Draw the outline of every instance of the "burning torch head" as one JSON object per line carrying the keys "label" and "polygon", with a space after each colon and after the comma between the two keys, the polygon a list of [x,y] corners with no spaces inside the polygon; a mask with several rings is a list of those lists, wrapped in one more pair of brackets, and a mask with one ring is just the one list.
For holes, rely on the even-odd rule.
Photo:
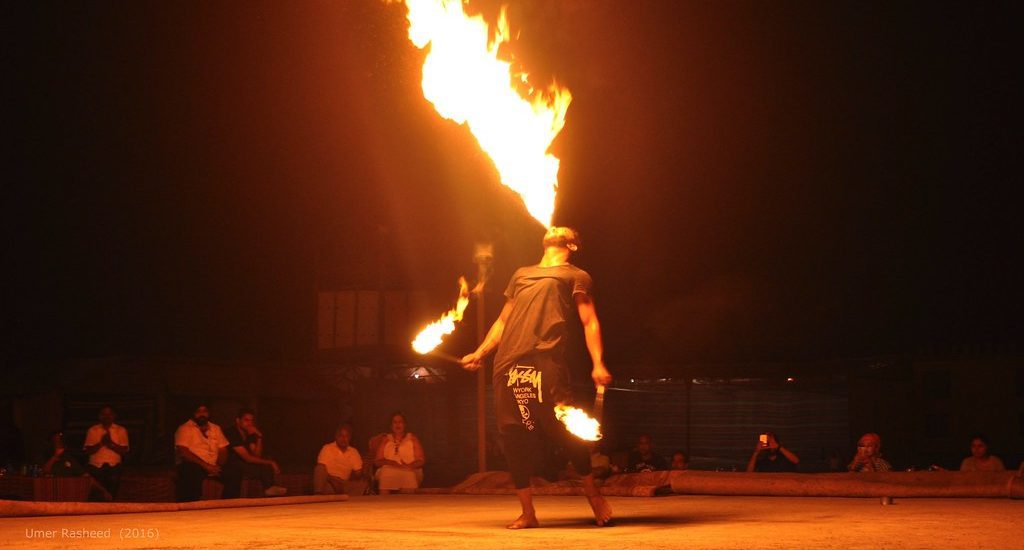
{"label": "burning torch head", "polygon": [[553,226],[548,229],[542,241],[545,248],[552,247],[566,248],[572,252],[576,252],[579,248],[581,244],[578,231],[572,228],[566,227]]}
{"label": "burning torch head", "polygon": [[555,405],[555,413],[556,419],[563,423],[568,431],[573,435],[585,441],[599,441],[602,437],[600,422],[589,416],[581,409],[563,404]]}

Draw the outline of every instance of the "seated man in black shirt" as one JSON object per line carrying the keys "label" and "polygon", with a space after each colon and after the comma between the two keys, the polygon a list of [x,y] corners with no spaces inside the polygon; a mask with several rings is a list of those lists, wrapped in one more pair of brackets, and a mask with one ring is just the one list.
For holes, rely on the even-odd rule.
{"label": "seated man in black shirt", "polygon": [[651,436],[647,434],[643,434],[638,437],[636,449],[630,452],[627,461],[627,472],[650,472],[655,471],[668,470],[668,464],[662,456],[653,452]]}
{"label": "seated man in black shirt", "polygon": [[48,443],[45,454],[47,458],[42,468],[43,475],[58,477],[74,477],[81,476],[87,473],[86,469],[82,466],[78,459],[67,448],[64,442],[63,433],[59,431],[49,433]]}
{"label": "seated man in black shirt", "polygon": [[243,478],[260,479],[266,496],[282,496],[288,491],[274,483],[274,476],[281,473],[277,462],[262,457],[263,444],[262,434],[255,424],[255,412],[249,408],[241,408],[236,417],[234,425],[225,429],[224,434],[228,441],[228,458],[221,475],[224,486],[223,498],[239,498],[241,490],[241,482]]}
{"label": "seated man in black shirt", "polygon": [[64,441],[62,431],[51,432],[49,439],[49,443],[46,449],[47,460],[43,463],[42,472],[45,476],[62,477],[85,477],[91,479],[90,500],[98,495],[101,500],[109,502],[113,500],[113,496],[96,479],[91,476],[72,451],[67,448]]}
{"label": "seated man in black shirt", "polygon": [[747,472],[796,472],[799,459],[797,455],[783,446],[772,431],[760,434],[758,442],[747,466]]}

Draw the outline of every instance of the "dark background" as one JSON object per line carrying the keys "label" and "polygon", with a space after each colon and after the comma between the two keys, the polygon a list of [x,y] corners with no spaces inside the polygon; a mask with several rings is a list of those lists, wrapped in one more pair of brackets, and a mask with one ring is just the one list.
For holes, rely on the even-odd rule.
{"label": "dark background", "polygon": [[[1018,201],[1020,39],[1012,3],[963,3],[527,0],[508,7],[515,41],[505,48],[540,86],[555,78],[574,94],[564,129],[551,148],[562,160],[556,222],[580,228],[585,244],[573,261],[593,274],[610,367],[617,377],[606,408],[607,449],[625,451],[642,431],[652,434],[659,453],[683,448],[697,468],[743,467],[757,433],[773,429],[800,452],[808,472],[834,451],[846,462],[860,433],[878,431],[896,467],[957,466],[976,430],[992,435],[994,449],[1013,468],[1024,456],[1024,379],[1019,344],[1023,335]],[[312,1],[9,3],[1,5],[6,159],[2,188],[5,280],[0,318],[5,372],[0,397],[3,460],[38,461],[47,432],[61,427],[75,446],[103,402],[113,403],[132,432],[132,465],[169,466],[172,433],[198,399],[207,400],[221,426],[243,405],[257,407],[273,456],[300,472],[340,421],[352,421],[360,449],[401,408],[428,450],[427,485],[450,485],[476,469],[475,380],[432,359],[411,359],[407,345],[318,351],[318,290],[417,292],[439,311],[454,298],[456,277],[475,274],[473,245],[484,239],[495,243],[495,272],[487,302],[493,316],[511,270],[539,259],[541,228],[499,183],[493,167],[466,129],[440,119],[419,90],[423,54],[407,41],[403,7],[372,0]],[[445,350],[463,354],[476,338],[475,306]],[[488,0],[471,6],[495,21],[499,2]],[[425,363],[433,374],[413,380]]]}
{"label": "dark background", "polygon": [[[552,148],[562,161],[556,222],[580,228],[585,245],[575,262],[593,274],[611,364],[794,360],[957,349],[1013,351],[1022,334],[1019,203],[1011,200],[1021,133],[1010,115],[1020,66],[1008,3],[735,2],[514,2],[509,13],[518,39],[509,49],[540,83],[554,76],[574,94],[565,128]],[[4,190],[4,350],[10,361],[124,354],[306,361],[315,351],[317,277],[327,269],[348,286],[428,289],[447,299],[459,274],[473,275],[472,244],[483,237],[495,239],[498,288],[514,266],[537,261],[541,229],[498,184],[492,166],[465,129],[440,119],[419,92],[421,53],[405,39],[404,7],[366,0],[340,2],[116,2],[4,4],[6,168]],[[497,6],[483,2],[479,9],[492,18]]]}

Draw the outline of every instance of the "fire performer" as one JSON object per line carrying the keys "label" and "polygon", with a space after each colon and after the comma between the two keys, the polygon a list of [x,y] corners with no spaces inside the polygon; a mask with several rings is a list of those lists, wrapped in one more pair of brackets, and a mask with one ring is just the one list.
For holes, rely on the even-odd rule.
{"label": "fire performer", "polygon": [[554,407],[559,404],[569,404],[571,393],[568,368],[565,357],[568,323],[573,317],[573,305],[583,326],[586,345],[593,363],[591,376],[596,386],[607,385],[612,378],[604,363],[600,327],[591,293],[592,279],[588,273],[569,263],[569,256],[580,246],[577,231],[564,227],[550,227],[543,239],[544,254],[539,264],[518,269],[514,274],[505,292],[507,300],[499,316],[476,351],[463,357],[463,367],[472,371],[480,367],[483,357],[496,348],[493,381],[498,429],[523,513],[507,527],[511,529],[539,527],[533,503],[530,477],[536,471],[542,438],[549,438],[563,447],[577,472],[586,474],[583,478],[584,491],[599,526],[609,525],[612,513],[611,507],[595,486],[588,450],[584,442],[572,436],[555,418]]}

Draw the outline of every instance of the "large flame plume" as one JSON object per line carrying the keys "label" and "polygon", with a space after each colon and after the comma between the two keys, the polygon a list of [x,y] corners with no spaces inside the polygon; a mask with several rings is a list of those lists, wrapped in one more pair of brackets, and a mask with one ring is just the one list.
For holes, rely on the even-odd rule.
{"label": "large flame plume", "polygon": [[418,48],[431,47],[423,66],[422,88],[424,95],[442,117],[468,126],[482,148],[492,159],[500,175],[501,182],[521,196],[529,213],[545,227],[551,227],[558,184],[559,159],[548,153],[550,145],[564,125],[565,114],[571,100],[571,92],[553,82],[541,90],[529,85],[526,73],[517,73],[510,62],[498,59],[499,46],[509,41],[510,34],[506,12],[502,9],[492,41],[489,27],[480,15],[471,17],[464,12],[462,0],[403,0],[408,8],[409,40]]}
{"label": "large flame plume", "polygon": [[555,405],[555,411],[556,419],[562,422],[570,433],[577,437],[586,441],[599,441],[603,436],[600,429],[600,423],[595,419],[590,417],[582,410],[575,407],[564,405]]}
{"label": "large flame plume", "polygon": [[442,341],[444,337],[454,332],[457,322],[462,320],[464,311],[469,303],[469,292],[468,285],[464,277],[459,278],[460,293],[455,307],[442,315],[440,319],[430,324],[417,335],[412,343],[413,350],[421,354],[425,354],[434,350]]}

